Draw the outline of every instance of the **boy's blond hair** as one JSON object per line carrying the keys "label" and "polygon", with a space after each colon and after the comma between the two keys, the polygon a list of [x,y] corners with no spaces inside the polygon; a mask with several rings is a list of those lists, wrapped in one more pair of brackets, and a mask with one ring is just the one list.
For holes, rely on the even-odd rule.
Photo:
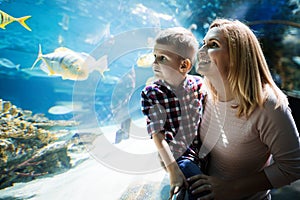
{"label": "boy's blond hair", "polygon": [[170,28],[162,30],[157,36],[155,40],[156,44],[168,45],[172,46],[174,50],[172,50],[172,52],[185,59],[187,58],[191,60],[192,66],[195,62],[196,58],[196,54],[198,50],[199,46],[198,42],[194,35],[188,30],[182,27],[172,27],[174,28]]}

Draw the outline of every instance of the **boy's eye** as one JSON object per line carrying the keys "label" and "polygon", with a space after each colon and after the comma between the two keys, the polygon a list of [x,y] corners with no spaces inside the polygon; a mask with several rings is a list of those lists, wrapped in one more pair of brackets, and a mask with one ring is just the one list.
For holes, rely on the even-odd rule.
{"label": "boy's eye", "polygon": [[168,59],[164,56],[158,56],[154,55],[154,56],[158,63],[159,62],[164,62]]}
{"label": "boy's eye", "polygon": [[166,57],[164,56],[160,56],[158,60],[163,61],[167,60],[166,59]]}

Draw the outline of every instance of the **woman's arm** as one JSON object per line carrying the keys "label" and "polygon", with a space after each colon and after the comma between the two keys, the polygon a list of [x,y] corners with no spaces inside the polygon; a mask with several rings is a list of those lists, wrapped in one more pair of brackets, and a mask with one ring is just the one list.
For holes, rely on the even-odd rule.
{"label": "woman's arm", "polygon": [[260,138],[263,143],[267,146],[272,156],[273,161],[270,166],[267,166],[264,171],[268,179],[274,188],[278,188],[287,185],[300,178],[300,143],[299,134],[292,116],[291,111],[288,107],[284,108],[280,107],[274,110],[275,102],[271,100],[267,101],[261,114],[257,124],[257,128],[260,134]]}
{"label": "woman's arm", "polygon": [[248,195],[253,194],[259,191],[267,190],[273,188],[268,179],[263,171],[254,175],[248,176],[237,180],[229,181],[225,181],[216,177],[204,175],[197,175],[192,177],[188,179],[188,182],[192,183],[190,187],[193,193],[197,194],[208,190],[212,192],[211,193],[201,198],[201,200],[208,200],[213,199],[217,200],[221,199],[224,200],[229,199],[227,200],[239,199]]}
{"label": "woman's arm", "polygon": [[235,180],[227,181],[220,179],[222,177],[215,177],[200,175],[195,176],[188,180],[192,183],[191,187],[198,193],[202,192],[205,190],[211,190],[212,194],[202,199],[212,199],[214,195],[215,199],[229,199],[240,198],[248,194],[252,194],[269,189],[281,187],[287,185],[300,178],[300,149],[299,134],[289,108],[280,108],[274,109],[275,105],[275,101],[269,100],[261,110],[257,113],[257,124],[256,128],[259,134],[260,139],[268,148],[268,150],[272,156],[273,160],[272,164],[266,167],[261,171],[255,174],[249,175],[245,171],[245,176]]}

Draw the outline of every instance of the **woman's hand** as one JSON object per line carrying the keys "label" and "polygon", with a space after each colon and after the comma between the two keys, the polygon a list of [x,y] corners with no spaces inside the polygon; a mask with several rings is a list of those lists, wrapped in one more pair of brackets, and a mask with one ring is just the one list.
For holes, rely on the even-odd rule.
{"label": "woman's hand", "polygon": [[193,194],[198,194],[207,191],[210,193],[200,198],[202,200],[213,200],[211,199],[217,200],[221,199],[223,200],[230,199],[230,200],[236,197],[234,192],[229,181],[225,181],[220,179],[216,177],[204,175],[205,174],[199,174],[201,175],[196,175],[186,180],[190,183],[190,190],[191,190]]}

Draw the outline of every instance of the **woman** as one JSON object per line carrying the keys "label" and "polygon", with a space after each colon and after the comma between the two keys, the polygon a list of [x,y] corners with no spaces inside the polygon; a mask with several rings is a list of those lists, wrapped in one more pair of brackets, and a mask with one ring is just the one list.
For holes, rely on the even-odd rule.
{"label": "woman", "polygon": [[[208,169],[208,175],[197,175],[188,179],[192,191],[196,194],[208,190],[212,192],[201,199],[270,199],[269,189],[281,187],[300,178],[300,160],[299,135],[288,105],[287,98],[276,85],[272,79],[261,48],[257,39],[251,30],[244,24],[237,20],[216,19],[211,25],[203,41],[203,45],[198,52],[198,64],[196,68],[197,72],[205,76],[208,93],[204,114],[200,130],[201,138],[210,158]],[[206,152],[202,148],[199,153]]]}

